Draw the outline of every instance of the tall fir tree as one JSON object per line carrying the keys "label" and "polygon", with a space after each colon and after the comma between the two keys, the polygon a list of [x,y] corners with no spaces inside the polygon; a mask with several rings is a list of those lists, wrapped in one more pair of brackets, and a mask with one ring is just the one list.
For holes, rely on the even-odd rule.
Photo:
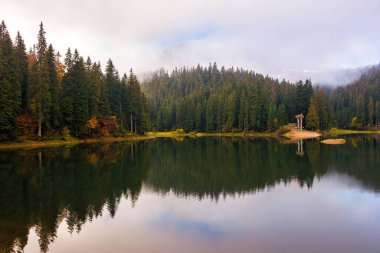
{"label": "tall fir tree", "polygon": [[17,75],[21,88],[21,106],[22,110],[25,110],[27,105],[27,101],[28,81],[28,58],[27,56],[25,44],[19,32],[17,32],[17,36],[16,36],[14,49],[15,51],[15,57],[17,68]]}
{"label": "tall fir tree", "polygon": [[73,121],[72,130],[74,135],[81,138],[86,136],[88,132],[87,129],[87,120],[89,119],[88,112],[88,80],[86,72],[85,65],[83,58],[79,56],[75,59],[72,72],[72,78],[75,83],[75,91],[73,101]]}
{"label": "tall fir tree", "polygon": [[310,129],[311,130],[316,130],[320,128],[320,120],[318,114],[317,102],[315,98],[316,97],[312,97],[308,111],[308,113],[306,119],[306,128]]}
{"label": "tall fir tree", "polygon": [[88,68],[88,73],[89,85],[88,89],[89,105],[89,116],[100,116],[99,107],[101,92],[101,88],[103,81],[103,77],[100,66],[96,63],[94,63],[89,67]]}
{"label": "tall fir tree", "polygon": [[49,119],[49,114],[51,106],[51,97],[49,87],[49,76],[48,67],[46,59],[47,44],[45,36],[45,32],[41,21],[38,37],[38,42],[36,48],[36,60],[31,68],[32,72],[33,78],[30,79],[29,86],[28,97],[29,103],[29,107],[33,115],[38,121],[38,138],[41,139],[42,135],[42,124],[46,123]]}
{"label": "tall fir tree", "polygon": [[111,114],[120,117],[121,99],[121,94],[120,83],[118,73],[111,59],[110,58],[107,62],[105,76],[105,84],[107,88],[109,93],[108,92],[109,97]]}
{"label": "tall fir tree", "polygon": [[62,115],[63,125],[72,129],[73,119],[74,102],[75,84],[72,76],[73,68],[73,57],[70,48],[68,48],[64,61],[65,65],[64,64],[65,73],[62,79],[62,90],[61,92],[62,96],[60,100],[60,107]]}
{"label": "tall fir tree", "polygon": [[327,129],[330,125],[330,109],[328,100],[324,91],[318,88],[313,94],[312,98],[313,98],[316,104],[317,111],[319,120],[319,128],[323,130]]}
{"label": "tall fir tree", "polygon": [[47,50],[46,55],[46,59],[47,69],[49,77],[49,90],[51,98],[50,116],[49,119],[50,127],[55,130],[59,130],[61,126],[61,114],[59,106],[60,104],[60,91],[58,75],[57,62],[56,55],[54,50],[51,44],[50,44]]}
{"label": "tall fir tree", "polygon": [[121,80],[120,86],[121,84],[120,91],[120,119],[121,129],[124,130],[125,130],[126,126],[126,121],[127,117],[130,113],[129,95],[128,90],[128,76],[125,74],[124,74]]}
{"label": "tall fir tree", "polygon": [[368,124],[371,128],[373,126],[375,115],[375,105],[373,101],[373,99],[374,98],[370,97],[368,105]]}
{"label": "tall fir tree", "polygon": [[375,106],[375,113],[376,123],[379,127],[380,125],[380,100],[378,101],[376,101]]}
{"label": "tall fir tree", "polygon": [[13,49],[12,41],[4,21],[0,25],[0,140],[5,140],[14,139],[16,136],[17,127],[15,118],[20,111],[21,105],[21,95],[20,78],[16,58],[16,54]]}

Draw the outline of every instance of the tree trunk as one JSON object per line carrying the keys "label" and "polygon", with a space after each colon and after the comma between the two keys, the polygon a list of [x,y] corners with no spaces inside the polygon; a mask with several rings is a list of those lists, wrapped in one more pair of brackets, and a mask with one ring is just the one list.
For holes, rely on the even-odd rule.
{"label": "tree trunk", "polygon": [[131,125],[130,126],[130,130],[132,134],[133,132],[133,117],[131,112],[130,119],[131,122],[130,123]]}
{"label": "tree trunk", "polygon": [[119,109],[120,117],[121,129],[123,129],[122,113],[121,106],[121,100],[120,98]]}
{"label": "tree trunk", "polygon": [[41,103],[39,100],[39,105],[38,120],[38,139],[40,142],[42,135],[42,116]]}

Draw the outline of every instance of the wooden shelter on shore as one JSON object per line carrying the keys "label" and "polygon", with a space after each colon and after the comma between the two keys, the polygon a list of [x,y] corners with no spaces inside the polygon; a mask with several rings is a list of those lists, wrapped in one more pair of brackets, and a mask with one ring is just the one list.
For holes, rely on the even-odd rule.
{"label": "wooden shelter on shore", "polygon": [[297,127],[298,131],[302,131],[303,129],[303,120],[304,116],[302,113],[295,116],[295,117],[297,120],[297,124],[296,129]]}

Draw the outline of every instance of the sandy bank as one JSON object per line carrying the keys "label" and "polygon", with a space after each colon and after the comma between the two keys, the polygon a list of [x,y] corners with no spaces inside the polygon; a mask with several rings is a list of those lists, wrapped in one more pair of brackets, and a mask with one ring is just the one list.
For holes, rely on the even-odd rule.
{"label": "sandy bank", "polygon": [[313,131],[304,130],[302,131],[298,131],[297,129],[293,129],[283,135],[284,136],[291,139],[306,139],[315,138],[321,136],[321,134]]}
{"label": "sandy bank", "polygon": [[321,143],[331,145],[336,145],[345,144],[346,142],[346,140],[344,139],[327,139],[322,141],[321,142]]}

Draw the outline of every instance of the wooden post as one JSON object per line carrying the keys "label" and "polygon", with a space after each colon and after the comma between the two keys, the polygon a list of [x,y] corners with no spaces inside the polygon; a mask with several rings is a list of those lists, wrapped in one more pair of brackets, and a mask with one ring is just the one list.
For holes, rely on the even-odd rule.
{"label": "wooden post", "polygon": [[297,129],[299,132],[300,128],[300,120],[301,119],[297,118]]}

